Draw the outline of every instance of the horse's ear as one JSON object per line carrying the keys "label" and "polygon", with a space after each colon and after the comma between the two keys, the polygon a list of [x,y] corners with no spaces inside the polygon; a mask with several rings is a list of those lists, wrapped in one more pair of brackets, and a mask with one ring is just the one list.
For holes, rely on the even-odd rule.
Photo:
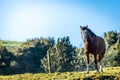
{"label": "horse's ear", "polygon": [[80,29],[82,29],[82,26],[80,24]]}
{"label": "horse's ear", "polygon": [[88,25],[86,25],[86,28],[88,28]]}

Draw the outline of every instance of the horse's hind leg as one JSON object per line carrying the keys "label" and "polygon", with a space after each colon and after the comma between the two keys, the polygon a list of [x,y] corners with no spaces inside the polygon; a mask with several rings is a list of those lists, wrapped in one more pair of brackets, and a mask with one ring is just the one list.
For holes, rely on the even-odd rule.
{"label": "horse's hind leg", "polygon": [[100,69],[99,68],[100,72],[103,72],[102,63],[103,62],[99,61]]}
{"label": "horse's hind leg", "polygon": [[98,67],[97,56],[96,54],[93,55],[94,57],[95,69],[96,67],[97,72],[99,72]]}
{"label": "horse's hind leg", "polygon": [[98,55],[98,62],[100,66],[100,70],[99,68],[100,72],[103,72],[102,63],[102,61],[101,61],[104,56],[102,55]]}

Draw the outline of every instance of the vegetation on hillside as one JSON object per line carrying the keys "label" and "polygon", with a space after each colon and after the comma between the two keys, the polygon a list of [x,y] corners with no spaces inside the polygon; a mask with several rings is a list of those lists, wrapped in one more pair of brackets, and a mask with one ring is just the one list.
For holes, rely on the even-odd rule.
{"label": "vegetation on hillside", "polygon": [[[84,53],[84,49],[82,48],[78,48],[72,45],[68,36],[62,38],[58,38],[56,42],[55,42],[54,38],[49,37],[47,38],[36,38],[28,40],[25,42],[20,42],[10,41],[0,40],[0,74],[5,75],[25,73],[38,73],[43,72],[41,73],[56,72],[67,72],[78,71],[82,71],[86,70],[85,59]],[[105,56],[102,61],[103,61],[103,65],[104,67],[108,67],[112,66],[112,67],[116,66],[120,66],[120,33],[114,31],[110,31],[106,33],[104,33],[104,38],[106,45],[107,48]],[[92,59],[91,57],[90,65],[90,69],[93,70],[95,69],[94,64]]]}

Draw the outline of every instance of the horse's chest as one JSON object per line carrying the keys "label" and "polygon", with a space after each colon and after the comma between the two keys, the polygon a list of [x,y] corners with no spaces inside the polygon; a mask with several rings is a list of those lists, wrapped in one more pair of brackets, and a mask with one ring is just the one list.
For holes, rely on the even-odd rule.
{"label": "horse's chest", "polygon": [[93,42],[93,44],[89,44],[87,43],[85,44],[84,45],[84,51],[87,53],[92,53],[96,52],[96,47]]}

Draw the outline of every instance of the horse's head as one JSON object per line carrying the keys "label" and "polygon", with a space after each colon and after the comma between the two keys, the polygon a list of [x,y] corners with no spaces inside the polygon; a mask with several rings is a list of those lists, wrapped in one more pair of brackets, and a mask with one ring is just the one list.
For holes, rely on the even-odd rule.
{"label": "horse's head", "polygon": [[87,40],[87,31],[88,27],[87,29],[88,25],[84,26],[80,26],[81,35],[84,42]]}
{"label": "horse's head", "polygon": [[96,37],[96,34],[91,31],[88,27],[88,25],[84,26],[80,26],[81,35],[84,42],[93,40],[94,37]]}

